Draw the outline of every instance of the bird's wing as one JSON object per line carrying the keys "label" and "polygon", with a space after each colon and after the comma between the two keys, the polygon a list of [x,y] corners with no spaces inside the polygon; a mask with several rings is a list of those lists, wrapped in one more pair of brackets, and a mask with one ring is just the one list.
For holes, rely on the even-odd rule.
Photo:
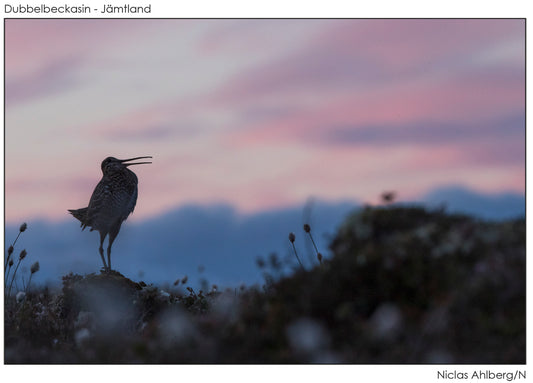
{"label": "bird's wing", "polygon": [[135,187],[133,191],[132,191],[130,200],[128,205],[127,212],[123,218],[124,221],[132,212],[133,212],[136,205],[136,201],[138,196],[138,190],[136,186]]}
{"label": "bird's wing", "polygon": [[98,183],[93,192],[87,209],[87,226],[91,226],[96,219],[98,214],[103,210],[107,202],[111,197],[111,191],[109,185],[102,180]]}

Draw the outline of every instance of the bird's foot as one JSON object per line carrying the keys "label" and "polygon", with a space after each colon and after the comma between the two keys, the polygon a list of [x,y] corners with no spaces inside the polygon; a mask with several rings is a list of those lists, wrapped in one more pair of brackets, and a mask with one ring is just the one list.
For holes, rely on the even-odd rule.
{"label": "bird's foot", "polygon": [[107,267],[102,267],[100,271],[102,275],[111,276],[123,276],[121,273],[116,270],[111,269]]}

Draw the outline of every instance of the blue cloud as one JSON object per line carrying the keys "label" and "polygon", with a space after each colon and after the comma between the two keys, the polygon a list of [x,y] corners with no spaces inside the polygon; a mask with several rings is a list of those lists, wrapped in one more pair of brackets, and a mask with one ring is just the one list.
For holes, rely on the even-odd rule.
{"label": "blue cloud", "polygon": [[[297,265],[288,240],[289,231],[296,233],[296,244],[303,263],[307,267],[316,262],[312,246],[302,229],[303,223],[310,223],[315,240],[321,252],[328,257],[328,245],[338,227],[349,213],[359,205],[355,202],[333,203],[316,202],[312,204],[242,216],[232,207],[227,205],[207,206],[184,206],[157,217],[139,222],[126,221],[113,247],[113,266],[125,275],[136,280],[142,279],[149,283],[171,283],[178,278],[188,275],[191,286],[199,287],[201,278],[222,287],[243,284],[263,283],[262,273],[255,262],[258,256],[266,257],[274,251],[282,259],[292,263],[284,269],[289,273]],[[84,274],[98,271],[102,265],[98,252],[98,236],[96,232],[81,231],[77,221],[70,219],[59,223],[40,221],[28,222],[28,229],[20,238],[16,247],[16,256],[24,247],[28,252],[28,264],[39,261],[42,268],[33,280],[38,283],[48,281],[59,285],[62,276],[70,272]],[[525,196],[517,194],[483,195],[461,187],[445,187],[429,193],[420,201],[432,207],[447,203],[447,211],[467,213],[484,219],[504,219],[525,216]],[[7,245],[16,237],[20,223],[6,226],[5,234]],[[200,265],[205,269],[199,273]]]}
{"label": "blue cloud", "polygon": [[441,188],[435,189],[424,196],[421,201],[430,206],[438,206],[444,204],[447,211],[473,215],[484,219],[493,220],[512,219],[521,217],[525,217],[525,196],[514,193],[504,193],[488,195],[480,194],[460,186],[449,186]]}
{"label": "blue cloud", "polygon": [[[221,286],[261,283],[263,278],[255,262],[258,256],[266,257],[273,252],[297,265],[289,247],[288,234],[292,231],[297,233],[297,244],[307,266],[314,258],[305,253],[309,250],[303,230],[303,214],[310,212],[302,206],[244,216],[238,214],[233,207],[226,205],[203,207],[189,204],[152,219],[139,222],[126,221],[113,247],[112,266],[131,278],[139,279],[139,275],[148,282],[172,282],[179,277],[188,276],[191,284],[198,284],[201,278]],[[60,282],[60,277],[68,272],[87,273],[98,271],[102,265],[98,252],[98,236],[96,232],[81,231],[74,219],[59,223],[49,223],[42,221],[28,222],[29,229],[22,235],[16,247],[28,249],[28,260],[37,260],[42,264],[38,280]],[[356,204],[351,202],[332,204],[317,202],[306,219],[311,224],[317,244],[326,255],[329,241],[326,236],[334,234],[336,227]],[[6,237],[8,242],[16,237],[18,225],[6,226]],[[201,273],[197,270],[201,266],[206,270]]]}
{"label": "blue cloud", "polygon": [[480,142],[489,139],[494,140],[508,138],[522,138],[518,143],[525,143],[525,114],[522,110],[516,113],[488,123],[471,123],[467,124],[461,123],[431,121],[397,125],[341,126],[323,130],[325,142],[338,145],[385,145],[405,143],[414,144],[441,144],[463,142]]}
{"label": "blue cloud", "polygon": [[6,101],[7,106],[25,102],[43,97],[49,97],[54,94],[60,93],[79,85],[79,80],[75,74],[82,64],[82,58],[68,57],[70,58],[60,58],[42,66],[40,70],[34,73],[18,78],[11,77],[9,71],[6,71],[5,87]]}

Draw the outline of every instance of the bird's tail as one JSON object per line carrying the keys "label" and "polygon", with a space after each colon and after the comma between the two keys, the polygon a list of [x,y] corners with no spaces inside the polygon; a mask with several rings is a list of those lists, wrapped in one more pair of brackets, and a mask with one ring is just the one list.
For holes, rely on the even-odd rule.
{"label": "bird's tail", "polygon": [[75,209],[69,209],[68,211],[77,219],[81,222],[81,226],[83,227],[83,230],[87,225],[86,221],[87,217],[87,212],[88,208],[86,206],[85,208]]}

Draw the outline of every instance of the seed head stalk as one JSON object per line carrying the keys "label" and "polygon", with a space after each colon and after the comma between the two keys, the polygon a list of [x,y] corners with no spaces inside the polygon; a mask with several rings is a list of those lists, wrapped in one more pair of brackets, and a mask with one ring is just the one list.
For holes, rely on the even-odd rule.
{"label": "seed head stalk", "polygon": [[[7,267],[11,258],[12,252],[13,254],[14,247],[12,244],[8,249],[8,255],[5,261],[5,273],[7,268]],[[20,231],[19,234],[20,236]],[[17,238],[18,240],[18,235]],[[15,242],[16,244],[16,239]]]}
{"label": "seed head stalk", "polygon": [[27,253],[25,249],[23,250],[22,250],[19,256],[19,259],[15,268],[8,291],[8,296],[10,296],[11,291],[17,271],[23,259],[26,257]]}
{"label": "seed head stalk", "polygon": [[31,282],[33,274],[34,273],[31,273],[29,279],[28,284],[25,288],[25,291],[28,292],[29,290],[29,289]]}
{"label": "seed head stalk", "polygon": [[293,249],[296,257],[299,263],[301,268],[303,269],[301,270],[305,270],[298,256],[294,243],[292,243]]}
{"label": "seed head stalk", "polygon": [[289,235],[289,239],[292,245],[294,252],[299,264],[302,269],[302,270],[306,270],[305,269],[302,264],[299,258],[294,244],[295,238],[295,234],[291,232]]}
{"label": "seed head stalk", "polygon": [[26,293],[30,292],[29,291],[30,286],[33,274],[34,274],[40,270],[40,267],[39,262],[35,262],[31,267],[31,272],[28,284],[25,288]]}
{"label": "seed head stalk", "polygon": [[[8,276],[9,275],[8,266],[9,264],[9,271],[13,263],[12,258],[12,254],[14,250],[14,247],[21,233],[25,231],[27,228],[27,223],[24,222],[19,228],[19,232],[15,240],[12,245],[8,248],[8,256],[5,261],[5,265],[4,269],[5,273],[5,281]],[[5,286],[6,286],[6,282],[5,282]]]}
{"label": "seed head stalk", "polygon": [[317,254],[319,253],[317,247],[313,238],[310,232],[308,233],[314,247]]}
{"label": "seed head stalk", "polygon": [[309,236],[315,249],[319,263],[322,264],[322,259],[323,257],[321,253],[319,252],[315,242],[312,236],[311,232],[311,228],[309,224],[304,224],[304,230]]}
{"label": "seed head stalk", "polygon": [[[4,289],[7,290],[7,283],[10,273],[10,271],[14,263],[13,259],[12,258],[9,260],[8,267],[5,272],[4,285]],[[6,272],[7,270],[7,274]]]}

